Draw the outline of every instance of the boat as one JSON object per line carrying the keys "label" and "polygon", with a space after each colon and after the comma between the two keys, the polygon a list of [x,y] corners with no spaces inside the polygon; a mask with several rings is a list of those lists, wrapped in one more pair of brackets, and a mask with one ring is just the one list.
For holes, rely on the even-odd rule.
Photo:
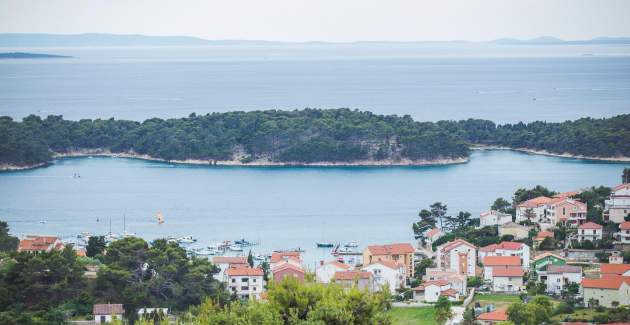
{"label": "boat", "polygon": [[342,253],[348,253],[355,252],[353,251],[355,250],[350,247],[345,247],[345,246],[340,248],[335,252]]}
{"label": "boat", "polygon": [[254,260],[261,261],[263,261],[267,258],[264,255],[260,254],[255,254],[253,257]]}
{"label": "boat", "polygon": [[344,244],[344,248],[345,247],[355,248],[358,247],[358,243],[355,241],[351,241],[349,242]]}
{"label": "boat", "polygon": [[198,241],[191,236],[185,236],[180,238],[176,241],[181,244],[190,244],[195,242]]}
{"label": "boat", "polygon": [[230,245],[229,248],[231,251],[243,251],[243,248],[241,246],[237,245]]}
{"label": "boat", "polygon": [[233,242],[237,245],[244,246],[250,246],[254,245],[253,243],[248,241],[243,238],[242,239],[236,240]]}
{"label": "boat", "polygon": [[156,216],[156,217],[158,224],[162,224],[164,223],[164,219],[162,214],[160,213],[162,212],[158,212]]}
{"label": "boat", "polygon": [[316,242],[316,246],[320,248],[330,248],[334,247],[334,244],[329,242]]}

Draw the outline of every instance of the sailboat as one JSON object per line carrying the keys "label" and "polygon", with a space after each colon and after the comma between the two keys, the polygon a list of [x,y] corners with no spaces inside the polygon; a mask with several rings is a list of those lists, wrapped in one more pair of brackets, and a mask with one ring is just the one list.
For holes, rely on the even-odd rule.
{"label": "sailboat", "polygon": [[156,216],[156,217],[158,224],[162,224],[164,223],[164,219],[162,214],[160,213],[162,212],[158,212]]}

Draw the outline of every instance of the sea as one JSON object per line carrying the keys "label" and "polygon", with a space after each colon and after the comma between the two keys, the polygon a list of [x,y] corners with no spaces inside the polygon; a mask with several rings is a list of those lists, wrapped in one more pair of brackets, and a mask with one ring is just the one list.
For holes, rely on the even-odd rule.
{"label": "sea", "polygon": [[[107,118],[142,120],[153,117],[170,118],[237,110],[324,108],[350,107],[382,114],[410,115],[417,120],[454,120],[480,117],[502,123],[569,120],[585,117],[607,117],[630,112],[630,47],[622,45],[401,44],[386,43],[326,44],[295,44],[244,46],[120,48],[4,48],[0,52],[26,52],[71,55],[68,59],[0,60],[0,113],[18,120],[28,115],[63,115],[66,119]],[[539,184],[562,192],[597,185],[614,186],[620,182],[622,169],[630,164],[542,156],[502,150],[474,151],[468,163],[451,165],[415,167],[220,167],[181,165],[122,158],[89,157],[60,159],[47,167],[23,171],[0,173],[0,219],[8,222],[13,235],[40,234],[57,235],[72,242],[81,231],[98,234],[130,232],[149,240],[170,236],[194,236],[199,247],[226,240],[246,239],[259,244],[243,251],[269,255],[273,250],[300,248],[305,250],[305,262],[311,269],[321,260],[332,260],[330,249],[315,248],[317,240],[335,243],[358,242],[360,250],[370,244],[414,241],[411,227],[420,210],[437,201],[445,203],[452,215],[465,210],[476,216],[487,209],[498,196],[509,200],[516,189]],[[166,222],[158,225],[155,216],[160,211]]]}

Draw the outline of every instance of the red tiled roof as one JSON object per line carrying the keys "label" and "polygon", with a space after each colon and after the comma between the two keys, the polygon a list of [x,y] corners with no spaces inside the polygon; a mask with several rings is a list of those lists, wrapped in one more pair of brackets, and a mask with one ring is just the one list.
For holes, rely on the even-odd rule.
{"label": "red tiled roof", "polygon": [[518,242],[509,242],[505,241],[498,244],[493,244],[480,248],[479,251],[484,252],[493,252],[497,250],[497,249],[508,250],[520,250],[523,246],[525,244]]}
{"label": "red tiled roof", "polygon": [[524,274],[524,272],[520,266],[507,266],[505,267],[493,267],[492,272],[492,276],[495,277],[522,277]]}
{"label": "red tiled roof", "polygon": [[519,257],[517,256],[487,256],[483,258],[483,265],[486,266],[519,266],[521,265],[521,261]]}
{"label": "red tiled roof", "polygon": [[603,274],[621,275],[625,273],[626,272],[630,271],[630,264],[613,264],[601,263],[600,266],[600,272]]}
{"label": "red tiled roof", "polygon": [[537,239],[541,240],[548,237],[553,238],[554,236],[554,234],[552,232],[548,231],[540,231],[537,235],[535,239]]}
{"label": "red tiled roof", "polygon": [[119,315],[124,313],[124,309],[122,304],[94,304],[93,307],[93,315]]}
{"label": "red tiled roof", "polygon": [[548,203],[553,199],[544,196],[540,196],[523,202],[519,204],[518,203],[518,207],[533,208],[535,208]]}
{"label": "red tiled roof", "polygon": [[264,276],[264,271],[260,268],[243,267],[239,268],[230,268],[225,271],[225,273],[229,276]]}
{"label": "red tiled roof", "polygon": [[490,245],[483,247],[479,248],[479,252],[494,252],[496,249],[498,245],[496,244],[490,244]]}
{"label": "red tiled roof", "polygon": [[347,280],[364,279],[368,279],[372,278],[372,273],[364,271],[337,271],[339,272],[335,272],[334,277],[335,280]]}
{"label": "red tiled roof", "polygon": [[616,186],[612,188],[612,191],[616,191],[627,187],[630,188],[630,183],[624,183],[626,184],[621,184]]}
{"label": "red tiled roof", "polygon": [[380,260],[374,263],[375,264],[380,264],[395,270],[405,265],[398,262],[391,260]]}
{"label": "red tiled roof", "polygon": [[396,244],[378,245],[371,245],[367,248],[372,255],[397,255],[414,253],[416,251],[411,244],[407,243],[394,243]]}
{"label": "red tiled roof", "polygon": [[578,227],[580,229],[603,229],[603,226],[595,223],[593,222],[588,222],[583,224]]}
{"label": "red tiled roof", "polygon": [[549,252],[545,252],[545,253],[540,254],[534,257],[533,260],[536,261],[544,258],[550,256],[552,256],[562,260],[566,260],[566,259],[562,257],[555,254]]}
{"label": "red tiled roof", "polygon": [[476,248],[476,246],[462,239],[456,239],[456,240],[446,243],[441,246],[441,251],[446,252],[457,247],[461,245],[465,245],[469,246],[473,248]]}
{"label": "red tiled roof", "polygon": [[215,264],[248,264],[247,259],[246,257],[242,257],[222,256],[214,256],[212,259],[212,263]]}
{"label": "red tiled roof", "polygon": [[301,273],[305,273],[303,269],[299,266],[295,265],[291,263],[285,262],[285,263],[278,265],[272,269],[272,272],[279,272],[286,269],[291,269],[297,272]]}
{"label": "red tiled roof", "polygon": [[508,320],[508,316],[505,310],[496,310],[494,311],[480,314],[477,318],[477,320],[490,321],[506,321]]}
{"label": "red tiled roof", "polygon": [[350,266],[344,263],[334,260],[327,263],[326,264],[334,265],[335,266],[346,270],[350,269]]}
{"label": "red tiled roof", "polygon": [[421,291],[425,290],[426,287],[434,285],[437,286],[445,286],[449,284],[450,283],[446,280],[434,280],[430,281],[427,281],[412,289],[412,290],[417,291]]}
{"label": "red tiled roof", "polygon": [[458,292],[457,290],[450,288],[452,289],[448,289],[441,292],[440,293],[441,296],[445,296],[456,297]]}
{"label": "red tiled roof", "polygon": [[301,257],[301,253],[299,252],[293,251],[290,251],[286,252],[276,252],[272,253],[271,260],[270,258],[271,263],[275,263],[279,262],[283,260],[290,259],[297,261],[300,261]]}
{"label": "red tiled roof", "polygon": [[19,241],[18,251],[25,251],[29,252],[40,251],[46,251],[54,249],[63,249],[64,245],[59,242],[56,245],[55,242],[59,241],[59,238],[54,236],[36,236],[30,235]]}
{"label": "red tiled roof", "polygon": [[610,289],[618,289],[621,285],[624,282],[630,285],[630,276],[608,276],[602,278],[594,279],[584,278],[581,283],[582,287],[587,288]]}
{"label": "red tiled roof", "polygon": [[548,265],[547,268],[547,273],[557,274],[568,273],[582,273],[582,269],[580,266],[566,265]]}
{"label": "red tiled roof", "polygon": [[620,229],[623,230],[630,230],[630,221],[627,221],[620,224]]}
{"label": "red tiled roof", "polygon": [[439,234],[441,232],[440,229],[436,228],[435,228],[431,229],[431,230],[427,232],[426,237],[433,237],[435,235]]}

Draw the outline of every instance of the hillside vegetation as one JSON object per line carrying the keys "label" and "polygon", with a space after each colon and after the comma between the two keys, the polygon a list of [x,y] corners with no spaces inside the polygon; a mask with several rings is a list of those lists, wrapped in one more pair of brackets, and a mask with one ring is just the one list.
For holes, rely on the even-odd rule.
{"label": "hillside vegetation", "polygon": [[168,160],[240,161],[244,163],[256,160],[279,163],[302,164],[322,162],[349,163],[364,161],[411,164],[418,161],[436,161],[442,159],[461,159],[469,156],[471,144],[497,145],[513,148],[522,148],[595,157],[630,157],[630,115],[622,115],[606,119],[594,119],[588,118],[560,123],[539,122],[498,125],[486,120],[423,122],[414,121],[410,116],[378,115],[370,112],[346,109],[306,109],[291,111],[268,110],[264,111],[218,113],[174,119],[149,119],[142,122],[108,119],[70,121],[58,116],[42,117],[31,115],[18,122],[8,117],[0,117],[0,164],[19,166],[35,165],[50,161],[55,153],[61,154],[85,150],[103,150],[115,153],[130,153]]}

